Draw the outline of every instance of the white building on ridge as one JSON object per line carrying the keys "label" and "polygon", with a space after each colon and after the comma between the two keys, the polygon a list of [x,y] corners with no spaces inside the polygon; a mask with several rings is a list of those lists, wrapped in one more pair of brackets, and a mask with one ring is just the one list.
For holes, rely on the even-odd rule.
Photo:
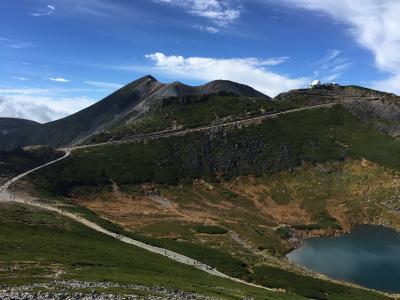
{"label": "white building on ridge", "polygon": [[319,80],[314,80],[309,86],[310,89],[315,88],[326,86],[338,86],[340,85],[335,82],[331,83],[321,83],[321,81]]}
{"label": "white building on ridge", "polygon": [[319,80],[314,80],[309,86],[309,88],[313,88],[316,87],[321,86],[321,81]]}

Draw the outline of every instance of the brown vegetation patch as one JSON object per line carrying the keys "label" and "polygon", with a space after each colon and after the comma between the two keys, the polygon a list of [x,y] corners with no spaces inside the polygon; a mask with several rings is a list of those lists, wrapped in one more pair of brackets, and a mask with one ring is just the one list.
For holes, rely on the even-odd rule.
{"label": "brown vegetation patch", "polygon": [[310,221],[310,216],[301,206],[299,202],[293,201],[286,205],[280,205],[273,201],[270,195],[270,190],[265,184],[258,182],[257,178],[253,177],[248,177],[246,178],[239,178],[235,181],[226,185],[231,189],[231,190],[245,198],[249,199],[256,209],[258,213],[266,217],[267,218],[275,220],[278,224],[291,224],[306,223]]}
{"label": "brown vegetation patch", "polygon": [[164,220],[180,218],[181,217],[179,212],[173,205],[167,208],[153,201],[147,196],[131,196],[120,193],[117,199],[115,199],[112,194],[105,197],[110,200],[104,201],[104,198],[97,197],[93,199],[78,198],[77,200],[80,205],[85,206],[97,213],[121,225],[128,227],[132,227],[143,226],[152,223],[153,220]]}

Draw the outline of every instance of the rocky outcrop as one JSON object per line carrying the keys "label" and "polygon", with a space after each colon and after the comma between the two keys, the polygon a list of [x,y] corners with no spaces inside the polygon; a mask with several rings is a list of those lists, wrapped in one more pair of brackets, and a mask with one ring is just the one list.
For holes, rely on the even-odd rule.
{"label": "rocky outcrop", "polygon": [[334,101],[338,102],[355,99],[365,99],[380,98],[394,95],[362,87],[356,86],[321,85],[323,86],[306,89],[299,89],[279,94],[272,100],[279,101],[289,101],[300,102],[305,100],[312,101],[308,104],[321,104]]}
{"label": "rocky outcrop", "polygon": [[400,136],[400,99],[397,97],[383,97],[378,99],[369,101],[361,100],[356,100],[352,102],[346,103],[345,106],[352,114],[365,123],[373,126],[381,132],[388,134],[392,136]]}
{"label": "rocky outcrop", "polygon": [[342,104],[354,116],[366,124],[374,126],[379,131],[392,136],[400,136],[400,97],[393,94],[378,91],[357,86],[341,86],[329,85],[327,86],[322,86],[306,89],[295,90],[281,94],[274,98],[275,101],[284,101],[302,104],[311,105],[321,104],[331,102],[337,102]]}

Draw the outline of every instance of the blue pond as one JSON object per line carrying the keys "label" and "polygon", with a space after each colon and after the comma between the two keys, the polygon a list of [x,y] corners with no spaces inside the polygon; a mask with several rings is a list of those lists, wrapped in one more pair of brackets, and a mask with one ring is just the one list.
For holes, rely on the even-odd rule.
{"label": "blue pond", "polygon": [[355,228],[352,233],[340,237],[318,238],[313,238],[306,241],[300,248],[293,251],[287,255],[288,259],[293,262],[312,270],[326,275],[332,278],[352,282],[366,287],[388,292],[400,292],[400,234],[391,229],[379,226],[364,225]]}

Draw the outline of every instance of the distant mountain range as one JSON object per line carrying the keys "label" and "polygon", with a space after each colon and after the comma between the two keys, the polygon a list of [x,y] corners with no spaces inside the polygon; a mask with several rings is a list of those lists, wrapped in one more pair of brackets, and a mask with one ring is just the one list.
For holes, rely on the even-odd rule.
{"label": "distant mountain range", "polygon": [[24,128],[30,127],[35,125],[39,125],[39,123],[30,120],[15,118],[10,118],[4,117],[6,118],[0,118],[0,136],[8,134],[13,132],[19,129]]}
{"label": "distant mountain range", "polygon": [[[385,132],[394,135],[400,132],[400,126],[398,122],[400,114],[399,98],[395,95],[376,91],[356,86],[342,86],[325,85],[310,89],[293,90],[279,95],[273,99],[248,86],[230,81],[222,80],[213,81],[201,86],[191,86],[176,82],[165,84],[159,82],[153,76],[148,75],[130,83],[93,105],[74,114],[52,122],[41,124],[32,121],[7,118],[0,118],[0,150],[6,150],[33,145],[46,145],[52,147],[66,147],[85,141],[93,142],[124,138],[136,134],[204,125],[208,123],[213,124],[277,110],[272,103],[286,104],[295,107],[303,105],[311,105],[337,101],[342,102],[348,99],[354,99],[352,103],[347,104],[348,109],[355,115],[359,115],[366,122],[371,122]],[[191,106],[185,104],[197,104]],[[369,117],[365,118],[367,112]]]}
{"label": "distant mountain range", "polygon": [[[224,93],[234,94],[239,96],[258,97],[268,97],[248,86],[229,81],[221,80],[214,81],[204,85],[195,87],[176,82],[169,84],[165,84],[158,82],[153,76],[146,76],[128,84],[95,104],[74,114],[55,121],[43,124],[27,121],[13,122],[19,126],[15,126],[10,120],[8,127],[0,122],[0,131],[4,136],[0,142],[0,149],[12,149],[29,145],[47,145],[53,147],[59,147],[68,146],[78,142],[94,133],[98,132],[124,120],[132,120],[136,118],[144,112],[153,104],[162,99],[173,97],[185,97]],[[32,126],[21,126],[26,123]]]}

